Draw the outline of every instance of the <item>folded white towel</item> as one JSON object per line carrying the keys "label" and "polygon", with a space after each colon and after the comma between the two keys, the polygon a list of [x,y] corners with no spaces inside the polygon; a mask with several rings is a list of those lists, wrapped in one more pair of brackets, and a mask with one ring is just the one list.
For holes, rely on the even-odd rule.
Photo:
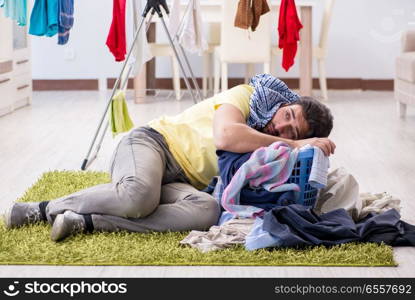
{"label": "folded white towel", "polygon": [[313,147],[314,149],[314,153],[313,162],[309,178],[309,184],[313,187],[319,189],[323,188],[327,186],[327,181],[329,165],[329,159],[319,147]]}
{"label": "folded white towel", "polygon": [[314,188],[319,189],[327,187],[327,181],[329,165],[329,159],[319,147],[313,147],[309,145],[306,145],[299,150],[303,150],[308,149],[312,147],[314,149],[314,153],[312,167],[310,173],[309,180],[309,184]]}

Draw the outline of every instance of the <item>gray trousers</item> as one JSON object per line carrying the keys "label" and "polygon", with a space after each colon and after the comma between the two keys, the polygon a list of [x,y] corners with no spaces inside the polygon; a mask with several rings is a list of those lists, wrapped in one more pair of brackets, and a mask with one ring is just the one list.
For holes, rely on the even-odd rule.
{"label": "gray trousers", "polygon": [[182,169],[172,155],[162,135],[148,127],[142,127],[133,130],[121,140],[114,153],[110,165],[111,183],[97,185],[63,197],[50,201],[46,208],[46,216],[51,224],[56,216],[68,210],[81,214],[91,214],[94,229],[102,231],[114,231],[125,230],[137,232],[166,231],[204,230],[217,223],[220,213],[220,209],[216,200],[209,194],[199,191],[190,185]]}

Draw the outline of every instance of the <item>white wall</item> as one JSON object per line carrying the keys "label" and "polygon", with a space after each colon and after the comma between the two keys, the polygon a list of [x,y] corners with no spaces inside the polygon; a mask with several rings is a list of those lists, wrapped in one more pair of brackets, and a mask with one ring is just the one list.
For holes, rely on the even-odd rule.
{"label": "white wall", "polygon": [[[415,28],[415,0],[336,0],[329,37],[329,52],[327,64],[327,75],[331,78],[354,78],[389,79],[394,77],[394,58],[399,53],[401,32],[408,28]],[[105,43],[112,17],[112,0],[75,0],[75,23],[71,33],[69,43],[64,46],[57,45],[57,37],[48,38],[44,37],[32,37],[33,79],[72,79],[117,77],[122,64],[115,62]],[[313,39],[317,44],[324,1],[320,0],[314,0],[313,21]],[[170,77],[170,64],[168,60],[162,58],[157,60],[157,77]],[[195,55],[189,56],[195,75],[201,77],[201,58]],[[273,72],[282,77],[298,77],[298,66],[294,66],[288,73],[279,68]],[[230,77],[242,77],[244,68],[233,64],[230,69]],[[127,21],[127,35],[131,36],[131,22]],[[159,40],[164,40],[162,31],[158,30]],[[277,40],[277,32],[275,28],[275,36],[273,40]],[[312,72],[317,76],[315,65]],[[75,58],[70,59],[73,53]],[[129,5],[127,9],[131,12]]]}

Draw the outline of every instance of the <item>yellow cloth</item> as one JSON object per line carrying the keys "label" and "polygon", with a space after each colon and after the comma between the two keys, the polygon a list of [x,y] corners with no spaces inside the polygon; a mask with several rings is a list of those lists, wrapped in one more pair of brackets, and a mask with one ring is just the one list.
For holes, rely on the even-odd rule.
{"label": "yellow cloth", "polygon": [[110,110],[109,111],[110,115],[111,129],[114,136],[119,133],[128,131],[134,126],[132,121],[129,115],[127,105],[125,99],[125,91],[118,91],[113,98],[111,102]]}
{"label": "yellow cloth", "polygon": [[215,110],[223,103],[228,103],[233,105],[239,109],[247,121],[249,114],[249,101],[250,97],[253,92],[253,88],[248,85],[240,85],[216,95],[197,104],[174,116],[163,116],[150,122],[148,125],[163,135],[166,140],[172,154],[182,168],[194,187],[201,189],[207,186],[213,176],[218,175],[218,165],[215,146],[213,139],[213,119]]}

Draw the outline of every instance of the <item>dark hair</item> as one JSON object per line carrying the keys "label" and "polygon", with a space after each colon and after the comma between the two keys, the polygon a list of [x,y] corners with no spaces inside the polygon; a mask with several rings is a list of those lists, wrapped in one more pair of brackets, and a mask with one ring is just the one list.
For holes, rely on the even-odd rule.
{"label": "dark hair", "polygon": [[309,126],[309,131],[307,134],[306,138],[317,137],[328,137],[333,127],[333,117],[328,107],[312,97],[304,96],[299,98],[294,104],[298,104],[302,107],[303,115]]}

